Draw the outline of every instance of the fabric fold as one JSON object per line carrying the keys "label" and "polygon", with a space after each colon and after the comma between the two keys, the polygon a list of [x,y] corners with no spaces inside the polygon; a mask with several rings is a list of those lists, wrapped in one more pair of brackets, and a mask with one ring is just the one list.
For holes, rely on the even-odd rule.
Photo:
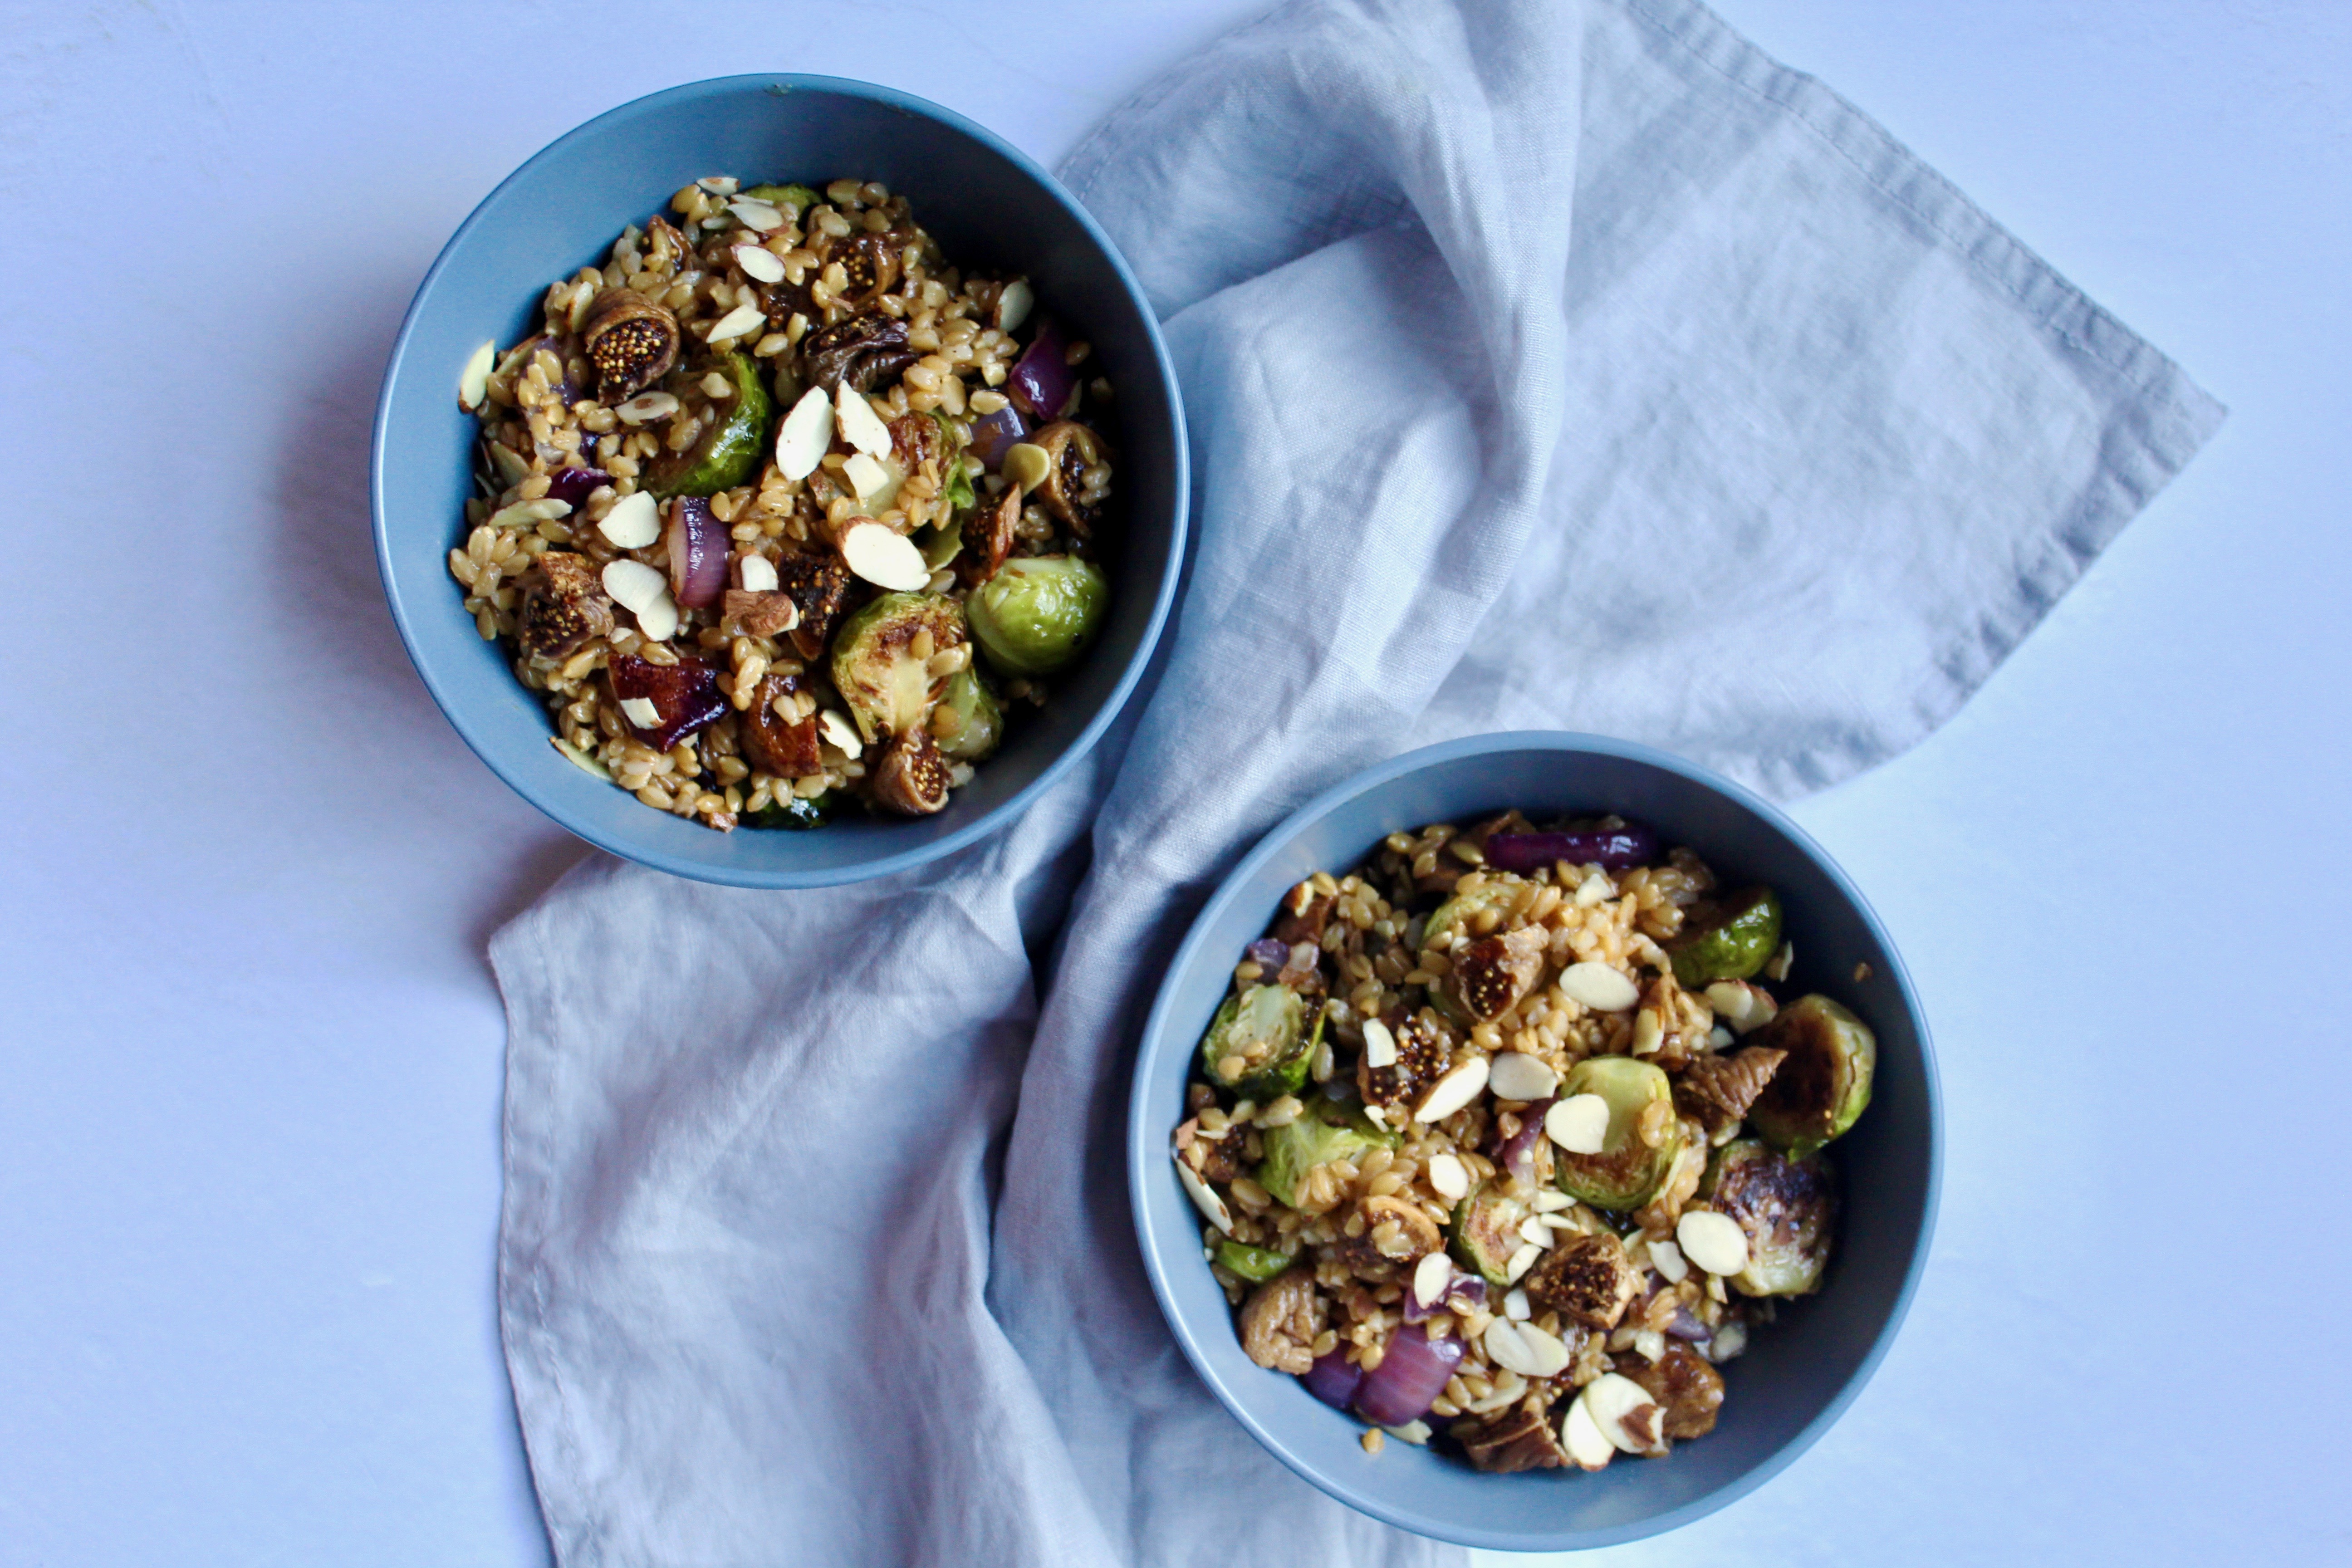
{"label": "fabric fold", "polygon": [[1121,1131],[1133,1036],[1166,960],[1216,879],[1289,808],[1370,761],[1445,735],[1521,726],[1586,728],[1667,746],[1784,796],[1833,782],[1914,743],[1962,702],[2218,425],[2220,406],[1848,104],[1757,52],[1702,7],[1660,0],[1310,0],[1227,36],[1115,112],[1064,167],[1161,310],[1193,434],[1195,554],[1152,677],[1093,757],[1003,837],[908,878],[808,894],[736,893],[602,861],[581,868],[492,943],[510,1016],[500,1317],[541,1506],[564,1563],[1421,1564],[1459,1557],[1328,1501],[1259,1450],[1188,1372],[1145,1285],[1128,1214]]}

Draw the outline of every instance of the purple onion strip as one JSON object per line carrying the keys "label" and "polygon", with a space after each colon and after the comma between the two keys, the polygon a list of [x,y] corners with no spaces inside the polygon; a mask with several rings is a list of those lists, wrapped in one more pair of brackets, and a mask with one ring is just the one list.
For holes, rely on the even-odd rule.
{"label": "purple onion strip", "polygon": [[672,502],[667,539],[671,590],[680,607],[701,608],[718,602],[725,590],[730,552],[729,531],[714,516],[705,497],[679,497]]}
{"label": "purple onion strip", "polygon": [[1312,1395],[1332,1407],[1344,1410],[1354,1398],[1366,1375],[1360,1367],[1348,1361],[1348,1346],[1342,1345],[1317,1359],[1301,1379]]}
{"label": "purple onion strip", "polygon": [[1075,374],[1066,362],[1066,346],[1057,326],[1049,320],[1041,321],[1033,342],[1017,361],[1007,380],[1007,390],[1013,401],[1035,422],[1048,422],[1058,418],[1068,405],[1076,384]]}
{"label": "purple onion strip", "polygon": [[611,483],[611,476],[605,471],[592,468],[567,468],[549,474],[549,498],[562,501],[576,510],[583,505],[591,493],[598,487]]}
{"label": "purple onion strip", "polygon": [[1560,862],[1577,866],[1597,864],[1611,871],[1626,869],[1653,861],[1658,854],[1658,838],[1651,829],[1633,823],[1618,829],[1542,833],[1496,833],[1488,837],[1483,848],[1487,864],[1500,870],[1526,873]]}
{"label": "purple onion strip", "polygon": [[1245,951],[1245,956],[1248,961],[1255,963],[1270,974],[1280,970],[1289,961],[1290,952],[1288,945],[1271,938],[1262,938],[1249,943]]}
{"label": "purple onion strip", "polygon": [[1000,472],[1003,458],[1011,447],[1025,439],[1032,428],[1019,409],[1009,401],[1002,408],[971,420],[969,449],[981,458],[986,471]]}
{"label": "purple onion strip", "polygon": [[1375,1426],[1392,1428],[1421,1418],[1440,1395],[1466,1352],[1463,1342],[1451,1334],[1433,1342],[1419,1331],[1401,1331],[1391,1336],[1379,1366],[1366,1376],[1354,1399],[1356,1412]]}

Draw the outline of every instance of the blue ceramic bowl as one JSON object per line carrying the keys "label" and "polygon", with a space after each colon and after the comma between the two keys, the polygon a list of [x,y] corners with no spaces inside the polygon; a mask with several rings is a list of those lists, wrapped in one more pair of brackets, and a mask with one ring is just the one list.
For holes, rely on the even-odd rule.
{"label": "blue ceramic bowl", "polygon": [[[380,566],[393,614],[418,671],[455,728],[495,773],[566,828],[604,849],[681,876],[755,888],[820,886],[893,873],[950,852],[1007,824],[1098,738],[1143,670],[1176,590],[1187,508],[1187,452],[1176,381],[1148,303],[1108,237],[1050,175],[998,137],[948,110],[885,88],[835,79],[761,75],[692,83],[625,104],[570,132],[529,161],[480,204],[447,244],[417,292],[387,366],[374,432],[371,488]],[[470,353],[487,338],[508,345],[535,323],[538,303],[551,280],[603,257],[622,228],[664,208],[674,191],[701,176],[724,173],[756,180],[824,180],[856,172],[910,197],[918,217],[961,267],[1026,271],[1042,303],[1085,336],[1118,394],[1125,537],[1108,623],[1086,661],[940,816],[919,820],[857,819],[813,832],[709,830],[653,810],[573,766],[551,746],[548,716],[466,616],[445,557],[463,537],[475,422],[456,402],[457,380]]]}
{"label": "blue ceramic bowl", "polygon": [[[1672,1529],[1721,1507],[1762,1483],[1806,1449],[1853,1399],[1893,1341],[1927,1255],[1938,1184],[1939,1111],[1928,1034],[1895,948],[1861,896],[1828,857],[1779,811],[1736,785],[1672,756],[1633,744],[1584,735],[1528,731],[1475,738],[1422,749],[1331,789],[1278,826],[1230,875],[1196,920],[1165,979],[1141,1039],[1129,1115],[1131,1196],[1144,1259],[1162,1307],[1187,1356],[1223,1403],[1278,1460],[1339,1500],[1401,1528],[1471,1545],[1509,1551],[1559,1551],[1613,1544]],[[1178,1182],[1168,1150],[1195,1048],[1246,942],[1263,933],[1282,892],[1316,869],[1342,871],[1360,862],[1389,832],[1518,807],[1535,816],[1612,810],[1656,826],[1666,842],[1694,847],[1728,879],[1771,883],[1784,901],[1796,963],[1784,994],[1819,989],[1850,1005],[1875,1029],[1880,1051],[1873,1105],[1833,1149],[1845,1199],[1837,1249],[1822,1292],[1787,1306],[1724,1371],[1728,1387],[1717,1431],[1659,1459],[1620,1459],[1597,1475],[1560,1470],[1483,1476],[1458,1458],[1391,1441],[1376,1457],[1360,1447],[1361,1424],[1315,1401],[1294,1377],[1257,1368],[1239,1348],[1229,1307],[1201,1256],[1201,1221]]]}

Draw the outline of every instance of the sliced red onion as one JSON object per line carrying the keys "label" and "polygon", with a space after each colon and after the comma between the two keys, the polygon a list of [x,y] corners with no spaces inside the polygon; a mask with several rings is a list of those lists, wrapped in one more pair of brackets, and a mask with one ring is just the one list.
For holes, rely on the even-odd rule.
{"label": "sliced red onion", "polygon": [[1013,445],[1026,438],[1032,427],[1016,405],[1009,402],[993,413],[973,418],[971,424],[971,437],[968,449],[979,457],[989,472],[999,472],[1004,453]]}
{"label": "sliced red onion", "polygon": [[1651,829],[1633,823],[1618,829],[1572,832],[1497,833],[1489,836],[1483,848],[1487,864],[1500,870],[1527,873],[1560,862],[1575,865],[1597,864],[1610,870],[1626,869],[1653,861],[1658,854],[1658,838]]}
{"label": "sliced red onion", "polygon": [[598,487],[611,483],[611,476],[604,470],[585,467],[562,468],[549,475],[548,497],[563,502],[576,510],[584,504],[589,495]]}
{"label": "sliced red onion", "polygon": [[1042,319],[1033,342],[1013,368],[1005,387],[1014,405],[1032,419],[1041,423],[1059,418],[1068,405],[1076,385],[1075,374],[1066,360],[1066,345],[1055,322]]}
{"label": "sliced red onion", "polygon": [[675,600],[683,608],[702,608],[719,601],[725,589],[730,558],[729,531],[715,519],[705,498],[681,496],[671,502],[667,538],[671,591]]}
{"label": "sliced red onion", "polygon": [[1391,1337],[1380,1365],[1365,1377],[1354,1399],[1357,1413],[1373,1425],[1388,1427],[1402,1426],[1423,1416],[1440,1395],[1466,1352],[1463,1342],[1451,1334],[1433,1342],[1418,1331],[1401,1330]]}
{"label": "sliced red onion", "polygon": [[1524,1186],[1533,1187],[1536,1180],[1535,1161],[1537,1144],[1544,1134],[1544,1118],[1554,1099],[1548,1097],[1530,1103],[1517,1114],[1521,1121],[1518,1131],[1494,1145],[1490,1156]]}
{"label": "sliced red onion", "polygon": [[1685,1306],[1678,1305],[1675,1314],[1663,1331],[1667,1336],[1690,1342],[1701,1342],[1711,1337],[1711,1331],[1697,1316]]}
{"label": "sliced red onion", "polygon": [[652,702],[659,721],[652,729],[631,725],[635,733],[649,745],[665,752],[685,737],[698,731],[729,710],[729,703],[720,690],[716,672],[699,658],[682,656],[675,666],[662,666],[635,656],[618,656],[609,664],[608,679],[614,699],[620,702],[641,697]]}
{"label": "sliced red onion", "polygon": [[1349,1347],[1342,1345],[1316,1360],[1301,1379],[1309,1393],[1327,1405],[1344,1410],[1354,1398],[1366,1375],[1360,1367],[1349,1362],[1347,1355]]}
{"label": "sliced red onion", "polygon": [[1262,970],[1271,973],[1280,970],[1289,961],[1290,952],[1288,945],[1269,937],[1251,942],[1245,950],[1246,960],[1259,965]]}

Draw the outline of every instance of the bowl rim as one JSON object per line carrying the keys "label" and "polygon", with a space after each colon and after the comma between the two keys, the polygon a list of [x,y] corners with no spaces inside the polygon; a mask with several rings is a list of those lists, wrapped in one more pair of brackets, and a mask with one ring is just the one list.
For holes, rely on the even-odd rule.
{"label": "bowl rim", "polygon": [[[1929,1256],[1939,1206],[1943,1165],[1942,1097],[1932,1040],[1913,983],[1884,922],[1838,863],[1780,808],[1738,784],[1678,756],[1638,742],[1566,731],[1511,731],[1474,735],[1424,746],[1366,769],[1320,793],[1268,831],[1222,881],[1196,916],[1167,968],[1140,1034],[1130,1076],[1128,1128],[1129,1198],[1137,1241],[1160,1313],[1189,1363],[1217,1400],[1265,1449],[1296,1474],[1342,1503],[1402,1530],[1470,1547],[1515,1552],[1580,1550],[1623,1543],[1675,1530],[1733,1503],[1774,1478],[1813,1445],[1854,1401],[1884,1360],[1907,1315]],[[1176,983],[1198,961],[1212,930],[1258,871],[1303,831],[1347,804],[1410,774],[1465,757],[1523,751],[1604,755],[1654,766],[1714,790],[1764,819],[1826,873],[1878,942],[1919,1044],[1927,1115],[1927,1167],[1921,1222],[1895,1301],[1864,1356],[1821,1411],[1785,1444],[1732,1481],[1663,1512],[1612,1528],[1543,1534],[1496,1530],[1419,1513],[1371,1491],[1354,1491],[1297,1457],[1229,1390],[1181,1325],[1169,1281],[1171,1264],[1153,1238],[1146,1182],[1161,1169],[1165,1109],[1150,1103],[1148,1065],[1167,1045]],[[1183,1257],[1198,1268],[1197,1248],[1185,1248]]]}
{"label": "bowl rim", "polygon": [[[413,667],[443,716],[479,761],[528,804],[583,841],[622,858],[691,880],[756,889],[803,889],[850,884],[903,872],[951,854],[1011,826],[1090,751],[1123,710],[1151,662],[1176,599],[1186,555],[1190,517],[1189,438],[1181,393],[1156,312],[1121,252],[1086,209],[1054,175],[1005,139],[953,110],[898,89],[846,78],[788,72],[754,72],[690,81],[632,99],[595,115],[542,146],[482,197],[436,254],[405,310],[381,379],[371,435],[368,484],[372,528],[380,577],[393,620]],[[425,309],[462,242],[482,224],[494,202],[562,149],[599,133],[609,122],[653,114],[679,103],[744,91],[777,94],[803,91],[860,99],[941,124],[1006,160],[1060,205],[1108,261],[1140,318],[1170,414],[1174,470],[1168,555],[1138,645],[1097,710],[1072,741],[1016,793],[953,832],[901,850],[842,866],[799,868],[718,866],[656,847],[613,842],[561,805],[543,797],[490,755],[486,726],[460,717],[446,679],[427,657],[398,586],[387,522],[387,440],[392,399]]]}

